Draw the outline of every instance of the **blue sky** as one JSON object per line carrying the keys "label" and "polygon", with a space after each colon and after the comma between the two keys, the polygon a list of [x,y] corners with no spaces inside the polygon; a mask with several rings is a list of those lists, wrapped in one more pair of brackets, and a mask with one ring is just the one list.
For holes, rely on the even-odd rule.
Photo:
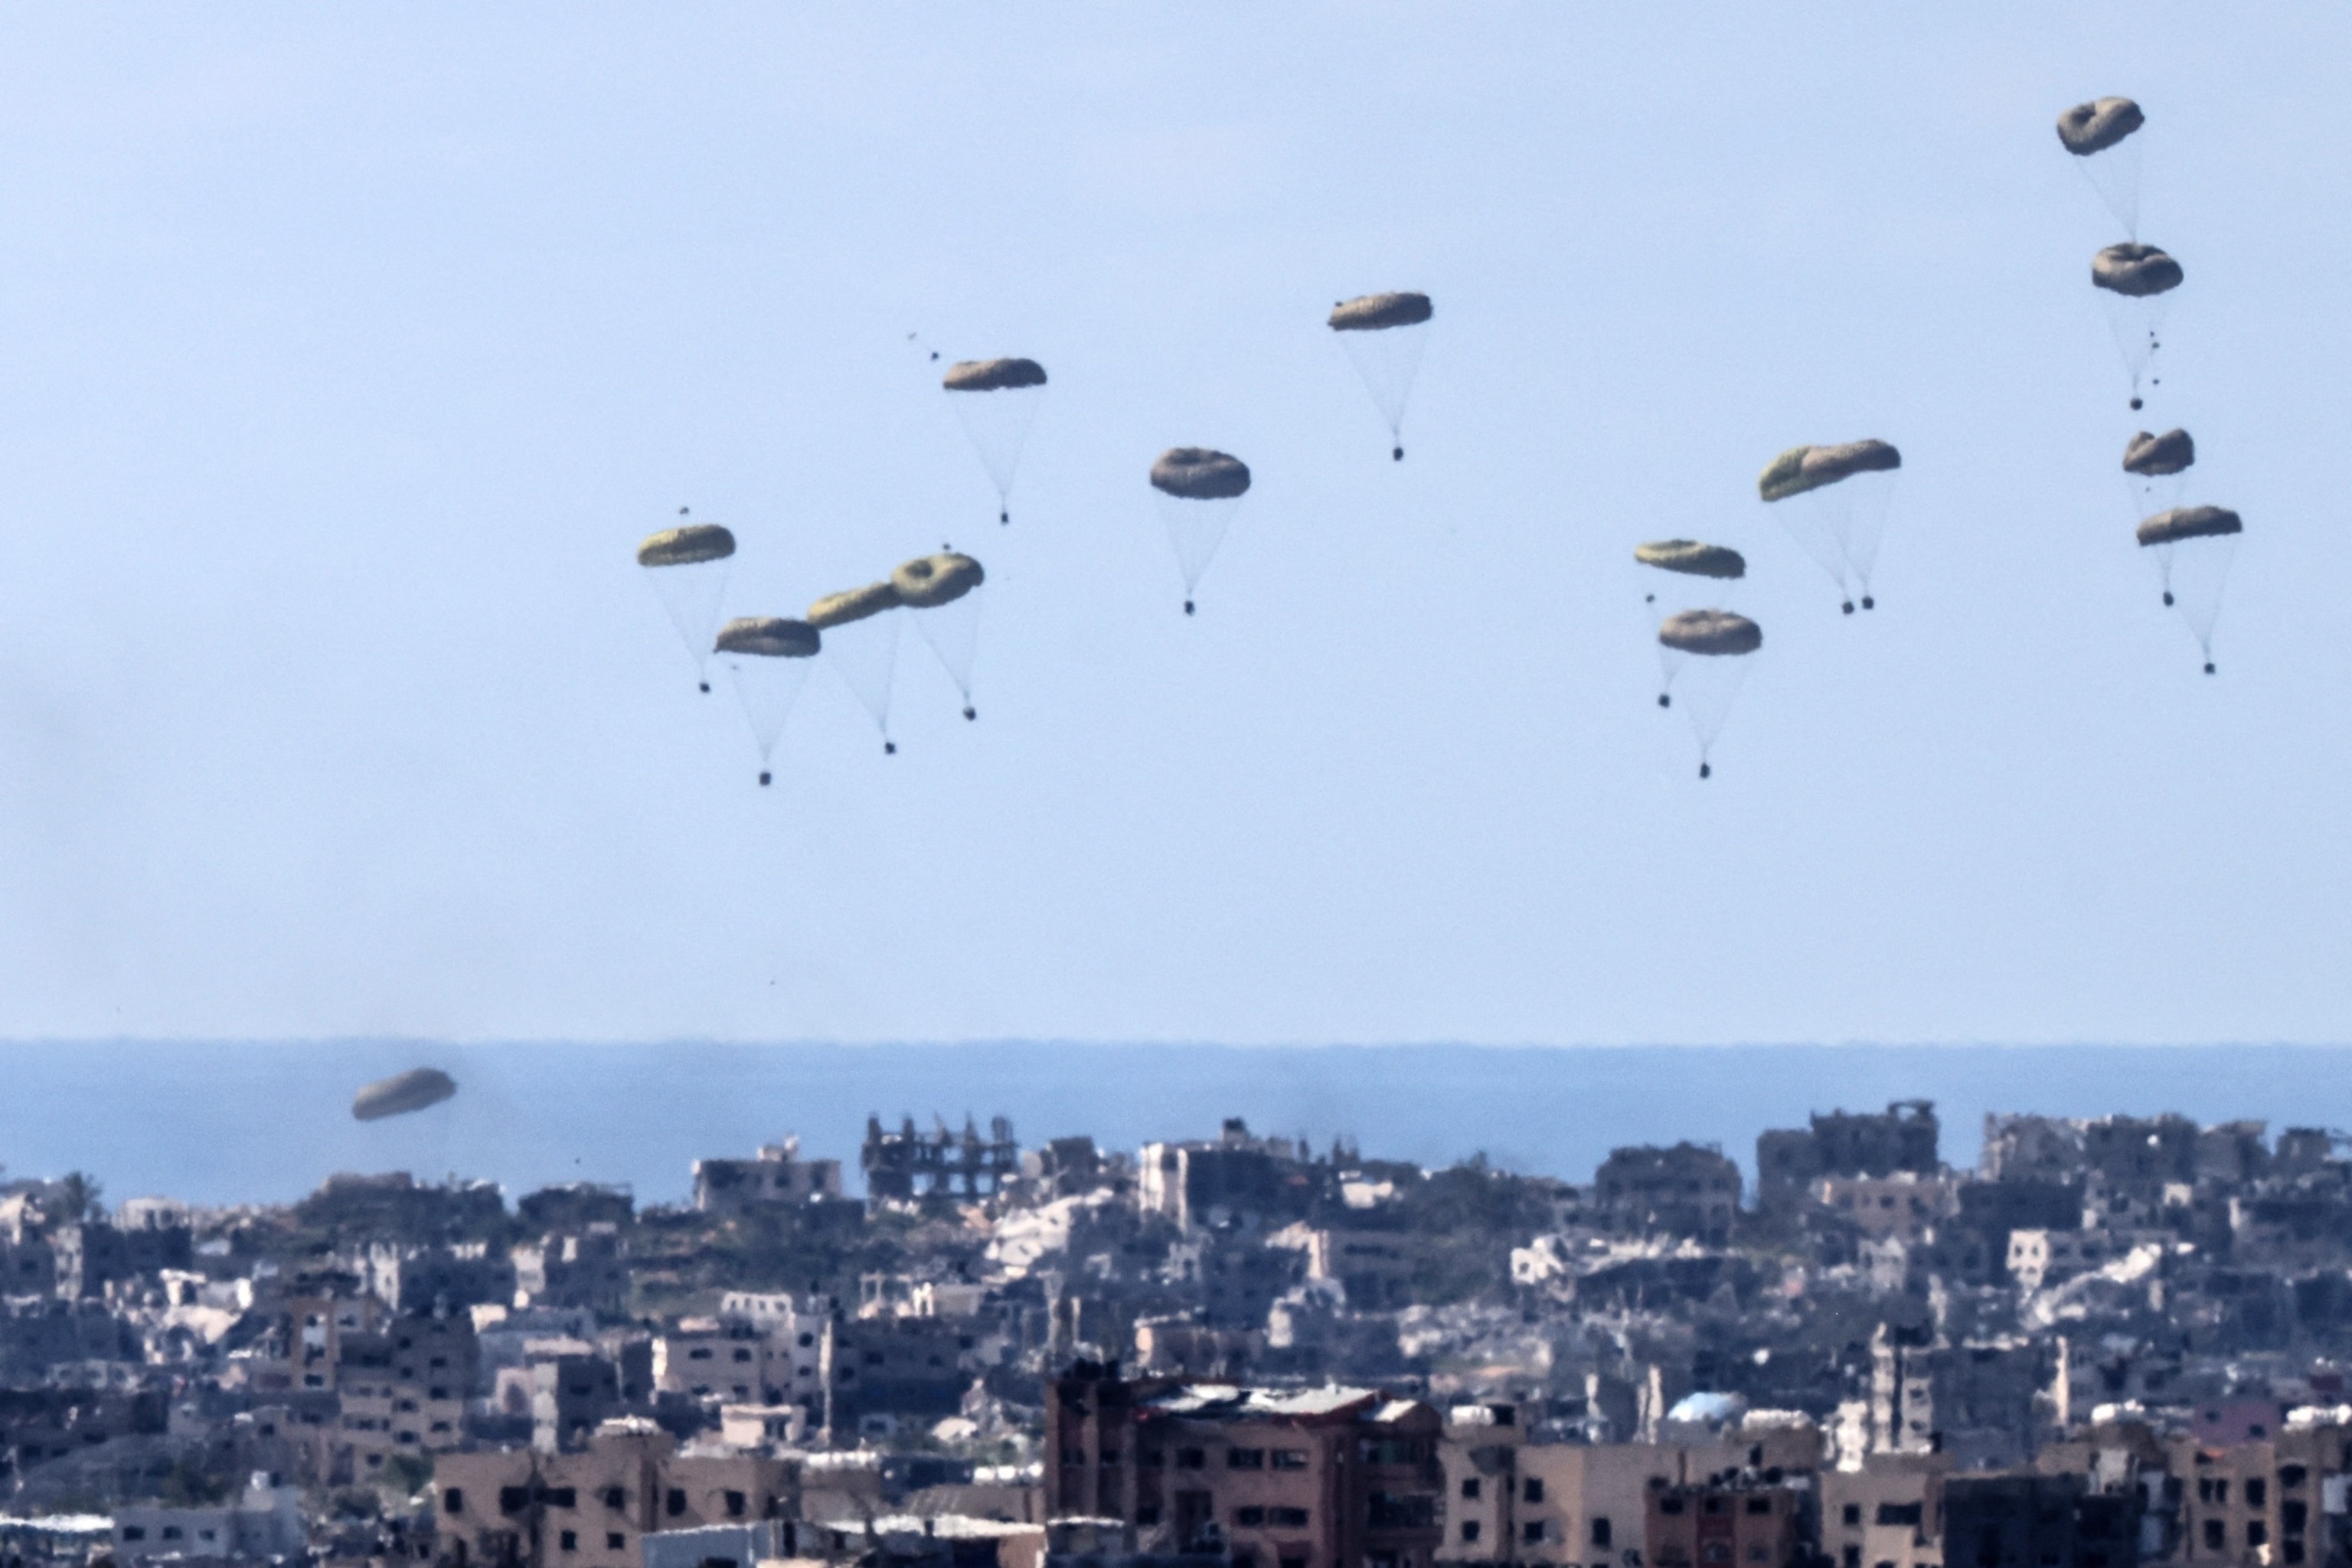
{"label": "blue sky", "polygon": [[[2340,7],[1975,6],[1953,16],[1881,8],[614,5],[16,9],[0,23],[0,1036],[1341,1040],[2343,1039],[2351,1010],[2344,446],[2349,184],[2337,114],[2352,20]],[[948,540],[988,563],[973,725],[911,637],[898,690],[901,755],[885,760],[838,680],[810,682],[767,790],[725,688],[703,700],[629,551],[684,503],[741,538],[730,613],[781,613]],[[2196,492],[2247,518],[2210,680],[2137,552],[2116,461],[2135,421],[2087,266],[2115,226],[2055,142],[2058,110],[2113,91],[2148,109],[2143,231],[2187,268],[2150,421],[2195,432]],[[1746,550],[1767,643],[1702,785],[1676,718],[1661,712],[1631,544],[1683,532]],[[1905,451],[1872,616],[1852,620],[1752,494],[1755,471],[1783,446],[1872,435]],[[908,331],[955,354],[1029,353],[1052,372],[1010,527]],[[1243,455],[1258,481],[1188,621],[1143,472],[1161,447],[1195,441]],[[1321,316],[1341,295],[1405,286],[1438,302],[1401,464]]]}

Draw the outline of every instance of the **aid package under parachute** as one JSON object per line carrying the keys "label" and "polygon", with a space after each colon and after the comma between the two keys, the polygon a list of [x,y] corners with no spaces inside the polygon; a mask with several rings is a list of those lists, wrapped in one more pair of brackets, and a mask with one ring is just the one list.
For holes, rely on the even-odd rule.
{"label": "aid package under parachute", "polygon": [[651,534],[638,547],[635,554],[694,663],[702,689],[708,691],[707,666],[736,542],[730,530],[717,524],[700,523],[677,526]]}
{"label": "aid package under parachute", "polygon": [[977,590],[986,582],[981,563],[965,553],[944,552],[911,559],[893,570],[889,583],[899,602],[914,614],[915,625],[958,688],[963,700],[963,717],[976,720],[971,684],[982,598]]}
{"label": "aid package under parachute", "polygon": [[1748,617],[1718,609],[1696,609],[1679,612],[1664,618],[1656,637],[1666,663],[1666,684],[1683,710],[1699,748],[1701,779],[1711,776],[1711,754],[1734,700],[1748,674],[1751,657],[1763,645],[1760,626]]}
{"label": "aid package under parachute", "polygon": [[1389,429],[1394,460],[1402,460],[1402,425],[1434,309],[1428,295],[1410,290],[1367,295],[1336,304],[1326,323],[1338,334]]}
{"label": "aid package under parachute", "polygon": [[1870,438],[1834,445],[1794,447],[1778,455],[1759,476],[1759,494],[1766,503],[1796,502],[1774,507],[1775,513],[1793,539],[1839,586],[1843,612],[1875,608],[1872,582],[1891,501],[1894,477],[1902,465],[1898,449],[1884,440]]}
{"label": "aid package under parachute", "polygon": [[781,617],[740,617],[728,623],[716,637],[713,650],[725,660],[761,757],[760,784],[770,784],[772,754],[791,710],[804,686],[813,661],[821,650],[822,639],[818,629],[805,621]]}
{"label": "aid package under parachute", "polygon": [[2203,656],[2204,673],[2214,674],[2213,638],[2227,578],[2244,526],[2238,512],[2211,504],[2173,508],[2142,519],[2136,531],[2137,542],[2157,567],[2165,605],[2177,609],[2197,639]]}
{"label": "aid package under parachute", "polygon": [[958,362],[944,374],[942,386],[999,495],[1000,522],[1010,523],[1009,505],[1023,453],[1047,384],[1046,371],[1036,362],[1024,357]]}
{"label": "aid package under parachute", "polygon": [[1152,463],[1149,476],[1184,584],[1184,612],[1193,614],[1198,583],[1220,547],[1230,524],[1253,482],[1249,467],[1235,457],[1211,448],[1190,447],[1168,448]]}
{"label": "aid package under parachute", "polygon": [[887,755],[897,751],[889,728],[900,618],[894,612],[901,605],[898,590],[887,580],[824,595],[810,605],[805,620],[823,633],[824,658],[877,725]]}

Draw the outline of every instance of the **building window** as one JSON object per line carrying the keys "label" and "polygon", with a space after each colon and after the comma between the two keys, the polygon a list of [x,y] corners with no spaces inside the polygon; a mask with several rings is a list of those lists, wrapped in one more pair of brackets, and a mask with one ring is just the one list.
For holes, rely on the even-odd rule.
{"label": "building window", "polygon": [[144,1526],[126,1525],[121,1531],[121,1539],[126,1542],[144,1541],[146,1533]]}
{"label": "building window", "polygon": [[573,1487],[546,1489],[543,1493],[544,1500],[551,1505],[568,1510],[575,1508],[577,1503],[577,1491]]}
{"label": "building window", "polygon": [[578,1550],[578,1536],[575,1531],[567,1530],[560,1532],[560,1550],[566,1552],[572,1552]]}
{"label": "building window", "polygon": [[1139,1505],[1136,1510],[1136,1522],[1141,1526],[1155,1526],[1160,1522],[1160,1511],[1157,1505]]}
{"label": "building window", "polygon": [[1265,1508],[1253,1506],[1238,1508],[1235,1511],[1234,1518],[1237,1526],[1253,1528],[1264,1526],[1265,1521]]}
{"label": "building window", "polygon": [[1769,1563],[1772,1558],[1769,1545],[1762,1542],[1751,1543],[1748,1554],[1750,1563]]}
{"label": "building window", "polygon": [[1481,1531],[1481,1522],[1475,1520],[1464,1521],[1460,1528],[1461,1540],[1466,1543],[1474,1543],[1479,1542]]}
{"label": "building window", "polygon": [[608,1510],[620,1510],[625,1507],[626,1496],[625,1489],[617,1485],[604,1489],[603,1500]]}
{"label": "building window", "polygon": [[687,1494],[682,1489],[672,1488],[667,1490],[665,1500],[666,1512],[671,1517],[682,1516],[686,1510]]}
{"label": "building window", "polygon": [[1612,1527],[1609,1516],[1595,1516],[1591,1522],[1591,1544],[1596,1547],[1609,1547],[1612,1545]]}
{"label": "building window", "polygon": [[1286,1507],[1274,1507],[1267,1510],[1268,1523],[1277,1527],[1304,1528],[1309,1523],[1309,1512],[1307,1509]]}
{"label": "building window", "polygon": [[1228,1465],[1231,1469],[1263,1469],[1265,1466],[1265,1450],[1260,1448],[1245,1448],[1235,1447],[1228,1449]]}
{"label": "building window", "polygon": [[530,1499],[528,1489],[523,1487],[506,1487],[499,1489],[499,1509],[502,1513],[510,1514],[520,1513],[528,1506]]}
{"label": "building window", "polygon": [[2251,1478],[2245,1480],[2243,1489],[2245,1505],[2250,1508],[2261,1508],[2265,1505],[2267,1488],[2265,1480],[2260,1478]]}
{"label": "building window", "polygon": [[1469,1500],[1477,1500],[1481,1495],[1481,1479],[1474,1477],[1463,1479],[1460,1485],[1460,1494],[1463,1499]]}
{"label": "building window", "polygon": [[1848,1527],[1860,1527],[1862,1523],[1862,1506],[1857,1503],[1846,1503],[1842,1509],[1842,1522]]}
{"label": "building window", "polygon": [[1196,1447],[1189,1447],[1177,1449],[1176,1459],[1177,1468],[1181,1469],[1202,1469],[1205,1465],[1205,1450]]}
{"label": "building window", "polygon": [[2305,1543],[2302,1538],[2290,1537],[2283,1542],[2283,1560],[2287,1564],[2300,1564],[2305,1561]]}
{"label": "building window", "polygon": [[1843,1548],[1842,1557],[1842,1568],[1861,1568],[1861,1547],[1850,1544]]}
{"label": "building window", "polygon": [[724,1493],[724,1500],[727,1515],[731,1518],[740,1518],[744,1515],[746,1505],[746,1493],[735,1490],[729,1490]]}
{"label": "building window", "polygon": [[2293,1489],[2301,1486],[2306,1478],[2307,1472],[2305,1467],[2300,1465],[2289,1465],[2281,1468],[2278,1473],[2279,1482],[2283,1489]]}
{"label": "building window", "polygon": [[1277,1470],[1305,1470],[1307,1467],[1308,1454],[1303,1450],[1276,1449],[1271,1452],[1271,1468]]}
{"label": "building window", "polygon": [[[1544,1500],[1544,1485],[1540,1479],[1530,1478],[1524,1481],[1522,1490],[1523,1500],[1529,1503],[1541,1503]],[[1537,1536],[1528,1539],[1538,1539]]]}
{"label": "building window", "polygon": [[2261,1548],[2268,1543],[2268,1534],[2265,1521],[2258,1520],[2247,1521],[2245,1528],[2245,1542],[2248,1548]]}
{"label": "building window", "polygon": [[623,1551],[625,1547],[625,1536],[620,1532],[607,1532],[605,1538],[606,1550],[615,1552]]}
{"label": "building window", "polygon": [[461,1513],[464,1510],[464,1494],[462,1489],[454,1487],[446,1489],[441,1497],[444,1512],[453,1515]]}
{"label": "building window", "polygon": [[1539,1543],[1545,1540],[1545,1529],[1544,1522],[1540,1521],[1533,1521],[1524,1524],[1522,1528],[1522,1541],[1528,1543]]}
{"label": "building window", "polygon": [[1163,1449],[1148,1448],[1139,1451],[1139,1465],[1144,1468],[1163,1468],[1165,1464],[1165,1454]]}
{"label": "building window", "polygon": [[1746,1500],[1746,1512],[1751,1515],[1769,1515],[1773,1511],[1772,1500],[1769,1495],[1752,1495]]}
{"label": "building window", "polygon": [[2225,1550],[2225,1530],[2223,1522],[2217,1519],[2207,1519],[2203,1525],[2204,1544],[2208,1550],[2218,1552]]}

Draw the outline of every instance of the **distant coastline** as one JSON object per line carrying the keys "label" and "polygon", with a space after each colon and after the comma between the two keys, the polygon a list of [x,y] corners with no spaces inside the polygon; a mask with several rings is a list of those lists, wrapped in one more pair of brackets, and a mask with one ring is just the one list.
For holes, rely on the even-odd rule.
{"label": "distant coastline", "polygon": [[[1972,1167],[1987,1110],[2086,1116],[2175,1110],[2206,1123],[2252,1118],[2272,1126],[2352,1127],[2352,1047],[2301,1046],[1244,1047],[1019,1042],[945,1045],[487,1044],[342,1039],[312,1043],[29,1042],[0,1044],[0,1161],[9,1177],[89,1171],[111,1200],[155,1193],[208,1204],[291,1200],[333,1172],[399,1170],[492,1179],[517,1192],[567,1179],[630,1184],[642,1204],[682,1201],[694,1157],[748,1154],[760,1143],[796,1132],[809,1155],[841,1158],[852,1185],[866,1117],[1010,1117],[1024,1147],[1076,1132],[1130,1151],[1145,1140],[1211,1137],[1225,1115],[1327,1149],[1335,1135],[1354,1139],[1363,1153],[1444,1165],[1478,1153],[1511,1168],[1582,1181],[1614,1145],[1683,1141],[1717,1143],[1753,1174],[1754,1138],[1764,1128],[1802,1125],[1811,1110],[1878,1110],[1897,1098],[1936,1100],[1946,1163]],[[462,1086],[456,1100],[420,1115],[361,1124],[348,1111],[360,1084],[418,1065],[446,1068]]]}

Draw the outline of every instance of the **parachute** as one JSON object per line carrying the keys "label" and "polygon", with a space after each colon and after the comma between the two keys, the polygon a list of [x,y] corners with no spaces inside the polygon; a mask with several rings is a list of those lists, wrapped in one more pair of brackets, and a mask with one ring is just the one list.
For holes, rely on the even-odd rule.
{"label": "parachute", "polygon": [[823,648],[825,658],[877,725],[887,755],[897,749],[889,735],[888,721],[898,636],[898,617],[887,614],[901,605],[897,588],[886,581],[823,596],[812,604],[806,615],[807,624],[824,633]]}
{"label": "parachute", "polygon": [[414,1069],[365,1086],[357,1092],[352,1105],[352,1115],[359,1121],[369,1121],[415,1112],[455,1097],[458,1085],[445,1072],[429,1068]]}
{"label": "parachute", "polygon": [[1023,357],[955,363],[941,380],[960,419],[997,489],[1000,499],[1000,523],[1009,523],[1009,496],[1014,483],[1020,458],[1048,380],[1045,369],[1035,362]]}
{"label": "parachute", "polygon": [[1231,521],[1251,484],[1250,469],[1239,459],[1220,451],[1200,447],[1173,447],[1160,454],[1149,471],[1185,586],[1184,612],[1194,614],[1194,593],[1199,580],[1219,547]]}
{"label": "parachute", "polygon": [[1402,461],[1401,426],[1412,384],[1425,346],[1426,326],[1433,313],[1428,295],[1407,291],[1367,295],[1336,304],[1327,321],[1349,354],[1374,403],[1391,430],[1392,459]]}
{"label": "parachute", "polygon": [[2177,428],[2158,436],[2142,430],[2128,441],[2122,466],[2135,500],[2136,515],[2144,518],[2178,505],[2187,471],[2195,461],[2194,444],[2187,430]]}
{"label": "parachute", "polygon": [[2129,237],[2137,234],[2142,143],[2133,136],[2146,122],[2140,107],[2129,98],[2108,97],[2076,105],[2058,116],[2058,138]]}
{"label": "parachute", "polygon": [[2125,242],[2104,248],[2093,258],[2092,279],[2108,310],[2111,327],[2131,384],[2131,408],[2142,407],[2141,384],[2144,378],[2156,385],[2161,381],[2150,375],[2170,292],[2182,283],[2185,275],[2179,262],[2157,247]]}
{"label": "parachute", "polygon": [[715,639],[714,651],[729,657],[729,667],[762,762],[758,782],[764,787],[772,781],[768,763],[790,710],[805,682],[811,660],[821,651],[820,631],[805,621],[774,617],[744,617],[729,621]]}
{"label": "parachute", "polygon": [[1893,474],[1902,466],[1898,449],[1884,440],[1865,439],[1831,446],[1800,446],[1780,453],[1759,477],[1759,493],[1768,504],[1807,494],[1813,498],[1798,508],[1778,508],[1776,513],[1794,539],[1841,587],[1843,612],[1853,614],[1857,596],[1864,610],[1875,607],[1871,583],[1891,497]]}
{"label": "parachute", "polygon": [[650,578],[672,622],[695,661],[700,690],[708,693],[707,658],[736,542],[730,530],[715,524],[688,524],[656,532],[642,542],[635,553],[638,563],[653,572]]}
{"label": "parachute", "polygon": [[1718,579],[1738,579],[1745,575],[1745,559],[1733,549],[1677,539],[1638,545],[1633,552],[1638,563],[1670,572]]}
{"label": "parachute", "polygon": [[1679,681],[1685,695],[1683,709],[1700,748],[1700,778],[1711,777],[1710,753],[1748,668],[1747,658],[1762,646],[1762,633],[1756,622],[1736,614],[1714,608],[1681,611],[1664,619],[1657,635],[1670,686]]}
{"label": "parachute", "polygon": [[2243,524],[2238,513],[2226,508],[2207,505],[2174,508],[2143,519],[2136,531],[2140,547],[2153,552],[2166,605],[2178,608],[2198,639],[2204,657],[2204,673],[2214,674],[2211,643],[2226,578]]}
{"label": "parachute", "polygon": [[[1738,552],[1725,547],[1680,539],[1640,544],[1633,552],[1636,563],[1676,574],[1727,581],[1744,578],[1745,560]],[[1671,688],[1679,666],[1673,649],[1661,643],[1662,679],[1658,706],[1671,707]],[[1656,594],[1645,594],[1645,603],[1655,605]]]}
{"label": "parachute", "polygon": [[974,591],[986,580],[980,562],[961,553],[944,552],[907,561],[893,571],[889,583],[899,602],[919,612],[915,623],[964,697],[963,715],[968,721],[977,718],[971,696],[971,673],[975,652],[980,601]]}

